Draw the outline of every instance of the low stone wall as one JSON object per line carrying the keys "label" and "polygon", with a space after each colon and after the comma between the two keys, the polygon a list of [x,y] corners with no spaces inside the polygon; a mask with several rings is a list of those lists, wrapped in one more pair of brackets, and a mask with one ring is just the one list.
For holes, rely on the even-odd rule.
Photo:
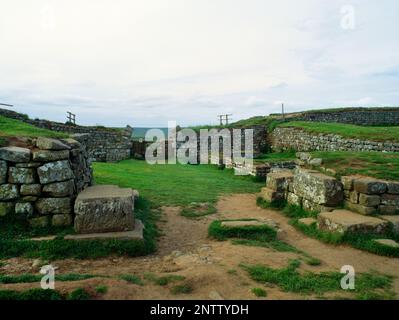
{"label": "low stone wall", "polygon": [[92,183],[92,171],[85,146],[72,139],[65,139],[59,140],[44,138],[40,138],[32,140],[17,140],[14,146],[0,148],[0,217],[13,214],[24,215],[32,227],[63,226],[71,225],[73,221],[73,205],[77,194]]}
{"label": "low stone wall", "polygon": [[383,142],[345,138],[339,135],[333,134],[319,134],[311,133],[299,128],[288,128],[277,127],[270,135],[269,139],[273,150],[276,151],[283,151],[292,149],[298,151],[368,151],[391,152],[399,152],[399,142]]}
{"label": "low stone wall", "polygon": [[81,126],[37,119],[31,119],[27,116],[7,109],[0,109],[0,115],[27,123],[43,129],[59,132],[68,133],[74,135],[73,138],[86,145],[90,160],[97,162],[115,162],[130,158],[132,150],[132,140],[133,128],[127,126],[124,131],[120,131],[99,127]]}

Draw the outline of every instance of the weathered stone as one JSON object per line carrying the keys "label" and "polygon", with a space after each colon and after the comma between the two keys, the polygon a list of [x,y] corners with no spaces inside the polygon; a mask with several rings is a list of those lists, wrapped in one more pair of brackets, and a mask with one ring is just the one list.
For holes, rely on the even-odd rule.
{"label": "weathered stone", "polygon": [[43,193],[51,197],[64,197],[72,195],[74,192],[74,182],[73,180],[69,180],[69,181],[54,183],[46,185],[44,185],[43,189]]}
{"label": "weathered stone", "polygon": [[139,191],[134,189],[133,188],[133,193],[135,201],[136,200],[138,200],[140,196],[139,193]]}
{"label": "weathered stone", "polygon": [[43,137],[39,137],[36,142],[36,146],[40,149],[47,150],[69,150],[70,148],[69,146],[63,143],[59,140],[48,138]]}
{"label": "weathered stone", "polygon": [[269,226],[269,225],[261,221],[255,220],[237,220],[233,221],[225,221],[221,222],[221,226],[223,227],[230,228],[244,227],[261,226]]}
{"label": "weathered stone", "polygon": [[314,218],[302,218],[298,220],[298,222],[307,226],[311,226],[312,224],[317,223],[317,220]]}
{"label": "weathered stone", "polygon": [[0,184],[3,184],[7,182],[7,175],[8,169],[7,162],[2,160],[0,160]]}
{"label": "weathered stone", "polygon": [[110,186],[104,185],[90,187],[81,192],[78,196],[75,203],[75,222],[74,224],[76,233],[89,233],[110,232],[134,230],[134,197],[132,189],[123,189],[116,186]]}
{"label": "weathered stone", "polygon": [[72,215],[68,214],[57,214],[52,217],[52,225],[56,227],[69,226],[72,224]]}
{"label": "weathered stone", "polygon": [[393,194],[399,194],[399,182],[395,181],[387,181],[388,193]]}
{"label": "weathered stone", "polygon": [[329,212],[335,210],[333,209],[337,209],[334,207],[330,207],[318,204],[306,199],[303,199],[302,202],[302,206],[304,210],[312,212]]}
{"label": "weathered stone", "polygon": [[42,165],[42,163],[40,162],[29,162],[25,163],[16,163],[15,167],[20,168],[36,168]]}
{"label": "weathered stone", "polygon": [[69,159],[69,151],[67,150],[54,151],[44,150],[41,150],[33,152],[33,160],[36,161],[45,161],[43,162],[62,160]]}
{"label": "weathered stone", "polygon": [[61,142],[67,145],[72,148],[77,149],[81,148],[81,143],[75,140],[76,139],[69,138],[65,138],[67,139],[61,139]]}
{"label": "weathered stone", "polygon": [[361,179],[356,179],[354,182],[354,190],[360,193],[371,194],[382,194],[387,191],[387,185],[385,182],[371,178],[359,178]]}
{"label": "weathered stone", "polygon": [[349,195],[349,200],[351,203],[358,204],[359,202],[359,193],[356,191],[351,191]]}
{"label": "weathered stone", "polygon": [[393,194],[383,194],[381,198],[381,203],[384,205],[396,206],[399,207],[399,195]]}
{"label": "weathered stone", "polygon": [[378,213],[378,211],[376,207],[369,207],[358,204],[355,204],[348,201],[345,201],[345,207],[350,210],[358,213],[362,215],[373,215]]}
{"label": "weathered stone", "polygon": [[284,192],[280,192],[267,188],[262,188],[261,191],[260,196],[265,200],[268,202],[272,203],[272,202],[284,200]]}
{"label": "weathered stone", "polygon": [[381,197],[377,195],[372,195],[360,194],[359,197],[359,204],[364,206],[371,207],[377,206],[379,205],[381,201]]}
{"label": "weathered stone", "polygon": [[20,192],[21,195],[26,196],[39,196],[41,193],[41,185],[39,184],[23,184],[25,185],[21,185]]}
{"label": "weathered stone", "polygon": [[311,154],[307,152],[298,152],[297,151],[296,156],[299,160],[307,162],[308,161],[312,158]]}
{"label": "weathered stone", "polygon": [[399,248],[399,243],[391,239],[374,239],[373,241],[379,244],[390,247],[395,248]]}
{"label": "weathered stone", "polygon": [[345,233],[349,232],[354,233],[370,233],[383,234],[388,230],[389,226],[388,222],[378,218],[360,215],[347,210],[335,210],[332,212],[323,212],[318,215],[318,223],[319,229],[332,232]]}
{"label": "weathered stone", "polygon": [[293,189],[294,193],[301,197],[305,199],[310,200],[315,203],[328,206],[336,206],[343,202],[342,201],[344,196],[342,183],[334,178],[314,171],[301,169],[296,172],[294,176],[293,183]]}
{"label": "weathered stone", "polygon": [[278,171],[280,172],[269,173],[266,178],[266,187],[273,190],[281,192],[286,191],[288,188],[289,183],[292,182],[293,178],[293,173],[289,171]]}
{"label": "weathered stone", "polygon": [[38,199],[38,197],[34,196],[24,196],[23,198],[22,196],[22,201],[27,202],[36,202]]}
{"label": "weathered stone", "polygon": [[15,206],[15,213],[18,214],[32,215],[34,211],[32,204],[27,202],[28,203],[16,203]]}
{"label": "weathered stone", "polygon": [[393,231],[397,233],[399,233],[399,215],[382,215],[384,216],[380,216],[380,218],[389,222],[393,225]]}
{"label": "weathered stone", "polygon": [[22,168],[10,167],[9,170],[9,183],[16,184],[31,184],[35,182],[35,174],[34,169],[26,168]]}
{"label": "weathered stone", "polygon": [[0,217],[3,217],[7,215],[11,214],[15,212],[15,204],[11,202],[0,202]]}
{"label": "weathered stone", "polygon": [[345,190],[349,190],[352,191],[354,186],[354,180],[359,178],[359,176],[355,176],[354,175],[350,176],[343,176],[341,177],[341,181]]}
{"label": "weathered stone", "polygon": [[60,182],[72,179],[74,177],[73,172],[70,166],[69,161],[63,160],[65,161],[59,161],[47,163],[37,169],[41,185],[42,184],[48,184],[54,182]]}
{"label": "weathered stone", "polygon": [[8,184],[2,184],[4,185],[0,185],[0,201],[5,201],[17,199],[19,197],[19,193],[18,188],[16,185]]}
{"label": "weathered stone", "polygon": [[10,146],[11,147],[6,147],[0,148],[0,159],[12,162],[29,162],[31,157],[31,150],[25,148]]}
{"label": "weathered stone", "polygon": [[293,205],[301,207],[302,205],[302,198],[291,192],[289,192],[287,196],[287,203]]}
{"label": "weathered stone", "polygon": [[387,215],[392,215],[399,214],[399,208],[397,206],[393,206],[381,205],[380,204],[379,209],[380,214]]}
{"label": "weathered stone", "polygon": [[40,198],[36,203],[36,208],[39,213],[43,215],[54,214],[70,214],[71,212],[71,199],[69,198]]}
{"label": "weathered stone", "polygon": [[49,217],[45,216],[41,216],[43,217],[37,217],[29,219],[29,223],[32,228],[44,228],[49,226]]}
{"label": "weathered stone", "polygon": [[321,166],[323,162],[323,159],[319,158],[314,158],[308,161],[309,165],[316,166]]}

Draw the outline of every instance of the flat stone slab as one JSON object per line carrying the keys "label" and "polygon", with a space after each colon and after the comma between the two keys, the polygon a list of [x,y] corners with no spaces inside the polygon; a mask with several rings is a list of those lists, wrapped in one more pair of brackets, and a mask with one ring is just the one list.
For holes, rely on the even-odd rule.
{"label": "flat stone slab", "polygon": [[250,221],[244,221],[240,220],[242,221],[223,221],[221,224],[222,227],[232,228],[239,227],[243,227],[260,226],[269,226],[267,223],[259,221],[254,220]]}
{"label": "flat stone slab", "polygon": [[381,215],[380,218],[389,222],[392,223],[394,232],[399,233],[399,215]]}
{"label": "flat stone slab", "polygon": [[123,189],[117,186],[107,185],[100,185],[87,188],[78,195],[75,204],[75,221],[74,225],[76,233],[82,234],[93,233],[118,232],[130,231],[134,229],[134,193],[132,189],[128,188]]}
{"label": "flat stone slab", "polygon": [[389,239],[377,239],[373,240],[374,242],[387,246],[395,248],[399,248],[399,243],[396,242],[396,241]]}
{"label": "flat stone slab", "polygon": [[63,238],[66,240],[104,240],[108,239],[129,240],[144,240],[143,234],[144,226],[141,220],[136,219],[135,222],[134,230],[121,232],[96,233],[88,234],[84,234],[68,235]]}
{"label": "flat stone slab", "polygon": [[315,218],[311,218],[311,217],[309,218],[303,218],[298,220],[298,222],[307,226],[309,226],[315,223],[317,223],[317,220]]}
{"label": "flat stone slab", "polygon": [[378,218],[357,214],[347,210],[335,210],[332,212],[323,212],[318,215],[318,225],[320,230],[343,233],[349,232],[368,233],[375,233],[380,234],[385,232],[388,228],[389,224],[388,222]]}

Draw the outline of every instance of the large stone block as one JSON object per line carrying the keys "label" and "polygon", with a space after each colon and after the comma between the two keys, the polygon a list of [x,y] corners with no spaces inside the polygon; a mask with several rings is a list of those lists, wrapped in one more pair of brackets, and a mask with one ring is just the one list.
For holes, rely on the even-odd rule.
{"label": "large stone block", "polygon": [[354,233],[370,233],[383,234],[388,230],[389,226],[388,222],[378,218],[360,215],[347,210],[335,210],[332,212],[323,212],[318,215],[318,226],[320,230],[328,231],[332,232],[345,233],[349,232]]}
{"label": "large stone block", "polygon": [[52,217],[51,224],[55,227],[61,227],[68,226],[72,225],[72,215],[68,214],[57,214]]}
{"label": "large stone block", "polygon": [[33,160],[36,161],[42,161],[46,162],[69,159],[69,151],[67,150],[54,151],[44,150],[41,150],[33,152]]}
{"label": "large stone block", "polygon": [[11,202],[0,202],[0,217],[3,217],[7,215],[11,214],[15,212],[15,204]]}
{"label": "large stone block", "polygon": [[393,231],[396,233],[399,233],[399,215],[382,215],[384,216],[380,216],[380,218],[387,221],[391,223],[393,227]]}
{"label": "large stone block", "polygon": [[21,185],[20,192],[21,195],[24,196],[38,196],[41,194],[41,190],[42,186],[39,184],[23,184],[25,185]]}
{"label": "large stone block", "polygon": [[79,194],[75,203],[75,220],[74,225],[76,233],[88,233],[111,232],[134,230],[134,195],[132,189],[122,189],[115,186],[94,186],[86,189]]}
{"label": "large stone block", "polygon": [[36,168],[42,165],[42,163],[40,162],[27,162],[25,163],[17,163],[16,162],[15,167],[20,168]]}
{"label": "large stone block", "polygon": [[71,199],[69,198],[40,198],[36,203],[36,209],[39,213],[43,215],[54,214],[70,214],[71,212]]}
{"label": "large stone block", "polygon": [[34,169],[26,168],[22,168],[10,167],[9,170],[9,183],[16,184],[31,184],[35,182],[35,173]]}
{"label": "large stone block", "polygon": [[362,178],[354,180],[354,190],[360,193],[371,194],[382,194],[387,191],[387,185],[384,181],[376,180],[378,179],[369,178],[365,177],[367,178]]}
{"label": "large stone block", "polygon": [[74,184],[74,180],[70,180],[68,181],[55,183],[47,184],[49,185],[44,185],[43,189],[43,193],[51,197],[64,197],[72,195],[74,193],[74,189],[75,185]]}
{"label": "large stone block", "polygon": [[18,214],[32,215],[34,213],[34,209],[32,204],[27,202],[23,202],[25,203],[16,203],[15,208],[15,213]]}
{"label": "large stone block", "polygon": [[399,182],[397,181],[387,181],[388,193],[393,194],[399,194]]}
{"label": "large stone block", "polygon": [[358,213],[362,215],[373,215],[378,213],[378,211],[376,207],[370,207],[358,204],[355,204],[348,201],[345,201],[345,207],[350,210]]}
{"label": "large stone block", "polygon": [[15,163],[22,162],[29,162],[31,157],[31,150],[25,148],[10,146],[11,147],[6,147],[0,148],[0,159],[12,162],[17,162]]}
{"label": "large stone block", "polygon": [[292,187],[295,194],[320,205],[331,206],[336,206],[342,203],[344,196],[342,183],[335,178],[310,170],[297,170],[293,180]]}
{"label": "large stone block", "polygon": [[59,161],[47,163],[37,169],[41,185],[42,184],[48,184],[54,182],[60,182],[72,179],[74,177],[73,172],[70,166],[69,161],[63,160],[65,161]]}
{"label": "large stone block", "polygon": [[335,210],[333,209],[337,209],[334,207],[330,207],[318,204],[306,199],[303,199],[302,204],[303,209],[310,212],[329,212]]}
{"label": "large stone block", "polygon": [[357,179],[359,179],[359,176],[353,175],[349,176],[343,176],[341,177],[341,181],[345,190],[347,190],[352,191],[354,186],[354,181]]}
{"label": "large stone block", "polygon": [[289,171],[279,171],[277,172],[269,173],[266,178],[266,187],[273,190],[281,192],[288,190],[289,183],[292,182],[293,178],[293,173]]}
{"label": "large stone block", "polygon": [[70,147],[59,140],[55,139],[47,138],[43,137],[39,137],[36,142],[36,146],[40,149],[49,150],[68,150],[71,148]]}
{"label": "large stone block", "polygon": [[2,160],[0,160],[0,184],[3,184],[7,182],[7,175],[8,169],[7,162]]}
{"label": "large stone block", "polygon": [[278,201],[284,200],[285,196],[285,194],[286,193],[277,191],[267,188],[262,188],[260,194],[261,198],[262,198],[268,202],[270,203]]}
{"label": "large stone block", "polygon": [[0,185],[0,201],[5,201],[17,199],[19,196],[19,191],[17,186],[16,185],[8,184],[2,184],[4,185]]}
{"label": "large stone block", "polygon": [[395,206],[380,205],[379,208],[379,210],[380,214],[385,215],[392,215],[399,214],[399,207]]}
{"label": "large stone block", "polygon": [[381,203],[384,205],[396,206],[399,207],[399,195],[393,194],[383,194],[381,198]]}
{"label": "large stone block", "polygon": [[359,197],[359,204],[365,206],[370,207],[374,207],[379,205],[381,201],[381,197],[378,195],[374,195],[360,194]]}
{"label": "large stone block", "polygon": [[287,195],[287,203],[293,205],[301,207],[302,205],[302,197],[300,197],[293,193],[289,192]]}
{"label": "large stone block", "polygon": [[49,217],[47,216],[43,216],[41,217],[37,217],[29,219],[29,223],[32,228],[44,228],[49,226]]}

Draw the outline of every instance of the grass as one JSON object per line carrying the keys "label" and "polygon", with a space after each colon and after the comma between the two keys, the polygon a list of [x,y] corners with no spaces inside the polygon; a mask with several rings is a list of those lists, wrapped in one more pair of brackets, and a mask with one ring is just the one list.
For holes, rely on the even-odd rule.
{"label": "grass", "polygon": [[29,258],[40,258],[49,260],[56,259],[74,258],[81,259],[93,259],[110,255],[127,256],[132,257],[146,255],[155,251],[156,247],[156,240],[158,233],[154,222],[158,219],[157,211],[152,208],[149,202],[141,198],[136,203],[136,209],[135,214],[138,219],[142,220],[145,226],[144,233],[144,240],[119,240],[115,239],[109,240],[87,240],[77,241],[63,240],[62,235],[54,240],[48,241],[32,241],[27,237],[31,233],[25,234],[23,238],[17,231],[25,228],[14,223],[12,231],[6,227],[0,228],[0,258],[5,259],[22,256]]}
{"label": "grass", "polygon": [[82,288],[78,288],[69,293],[67,300],[90,300],[91,298],[91,294],[84,289]]}
{"label": "grass", "polygon": [[300,128],[306,131],[311,133],[322,134],[333,134],[340,135],[345,138],[361,139],[375,141],[392,141],[399,142],[399,126],[389,126],[385,127],[379,126],[361,126],[349,124],[335,123],[317,122],[295,121],[277,124],[280,127],[289,127]]}
{"label": "grass", "polygon": [[[328,292],[339,292],[341,290],[341,280],[344,275],[338,272],[324,272],[320,273],[306,272],[301,273],[297,270],[300,266],[300,261],[296,260],[291,260],[286,268],[276,269],[261,265],[242,265],[242,268],[247,271],[252,279],[261,283],[267,283],[277,285],[284,291],[310,295],[315,294],[319,295]],[[365,273],[363,274],[357,274],[355,280],[355,289],[352,291],[356,299],[363,299],[371,297],[374,299],[394,299],[394,294],[391,290],[393,282],[392,277],[384,275]]]}
{"label": "grass", "polygon": [[174,286],[170,289],[171,293],[176,295],[179,294],[188,294],[192,292],[193,290],[192,286],[190,284],[186,283],[184,284]]}
{"label": "grass", "polygon": [[32,137],[36,137],[43,136],[41,137],[60,138],[67,138],[68,134],[53,131],[39,128],[21,121],[13,119],[0,116],[0,137],[12,137],[17,136]]}
{"label": "grass", "polygon": [[365,152],[312,152],[312,156],[315,158],[323,158],[323,167],[334,169],[337,173],[336,177],[355,174],[359,174],[384,179],[399,180],[399,153]]}
{"label": "grass", "polygon": [[142,286],[144,284],[141,278],[135,275],[121,275],[120,278],[121,279],[134,284]]}
{"label": "grass", "polygon": [[266,242],[276,240],[277,233],[275,229],[266,225],[256,226],[246,226],[228,227],[222,226],[222,221],[235,221],[233,220],[215,220],[209,225],[208,232],[209,236],[221,241],[231,238],[251,240]]}
{"label": "grass", "polygon": [[93,163],[95,180],[97,184],[116,184],[122,187],[127,187],[137,189],[144,198],[151,199],[152,203],[158,206],[188,206],[193,202],[202,203],[206,202],[211,203],[215,203],[218,197],[225,194],[242,193],[258,193],[263,185],[261,182],[255,182],[254,178],[246,176],[235,176],[233,170],[218,170],[217,166],[207,165],[149,165],[145,161],[135,160],[126,160],[116,164],[110,163]]}
{"label": "grass", "polygon": [[[19,275],[0,275],[0,284],[6,284],[25,283],[29,283],[40,282],[43,276],[44,275],[28,274],[23,274]],[[97,277],[97,276],[86,274],[59,274],[61,275],[56,275],[55,280],[63,282],[68,281],[78,281],[92,278]]]}
{"label": "grass", "polygon": [[265,297],[267,296],[267,292],[264,289],[260,288],[254,288],[250,290],[252,291],[251,292],[257,297]]}
{"label": "grass", "polygon": [[157,285],[161,286],[165,286],[170,284],[171,283],[185,280],[185,277],[180,275],[171,275],[163,276],[159,277],[152,273],[145,273],[144,278],[149,281]]}
{"label": "grass", "polygon": [[6,301],[13,300],[46,300],[44,301],[53,300],[62,300],[65,298],[59,292],[55,290],[33,289],[23,291],[5,290],[0,290],[0,301],[8,300]]}
{"label": "grass", "polygon": [[290,151],[278,153],[268,153],[262,154],[254,159],[254,163],[256,164],[263,163],[270,163],[288,161],[294,161],[296,158],[296,152],[292,150]]}
{"label": "grass", "polygon": [[217,210],[213,204],[206,203],[202,204],[195,203],[188,206],[182,209],[180,213],[183,216],[189,218],[197,218],[213,214],[217,212]]}
{"label": "grass", "polygon": [[101,294],[106,294],[108,291],[108,287],[105,285],[99,285],[95,287],[95,289],[96,293]]}

